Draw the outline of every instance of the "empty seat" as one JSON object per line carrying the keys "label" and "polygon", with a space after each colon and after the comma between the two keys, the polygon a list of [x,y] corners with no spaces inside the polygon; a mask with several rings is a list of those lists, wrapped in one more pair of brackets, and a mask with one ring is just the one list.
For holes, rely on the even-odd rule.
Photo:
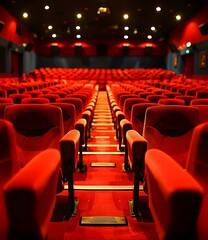
{"label": "empty seat", "polygon": [[158,102],[158,104],[169,105],[185,105],[185,101],[182,99],[168,98],[163,98],[165,99],[160,99]]}
{"label": "empty seat", "polygon": [[1,214],[0,221],[0,239],[4,240],[9,239],[27,239],[44,240],[47,236],[48,227],[55,203],[57,180],[60,162],[60,155],[57,150],[53,149],[45,151],[31,160],[30,164],[27,165],[20,171],[19,161],[17,152],[15,132],[12,124],[8,121],[4,120],[0,120],[0,139],[1,143],[0,160],[0,210]]}
{"label": "empty seat", "polygon": [[70,98],[72,97],[68,98],[69,97],[65,98],[60,98],[56,99],[56,102],[70,103],[74,105],[75,106],[76,116],[76,121],[81,118],[81,115],[83,111],[83,104],[81,99],[77,98]]}
{"label": "empty seat", "polygon": [[30,98],[23,98],[21,102],[23,104],[48,104],[49,102],[50,101],[46,98],[34,97]]}
{"label": "empty seat", "polygon": [[73,188],[73,172],[75,171],[78,158],[79,142],[80,135],[79,131],[74,129],[70,131],[64,136],[63,117],[61,108],[56,106],[45,104],[18,104],[6,107],[4,117],[8,120],[13,123],[17,140],[18,151],[20,159],[20,163],[22,167],[26,165],[29,161],[39,153],[45,150],[52,148],[60,150],[62,163],[60,167],[59,180],[57,187],[57,192],[61,192],[63,189],[63,183],[66,178],[68,183],[69,199],[69,206],[70,212],[73,212],[75,206],[75,202]]}
{"label": "empty seat", "polygon": [[9,97],[10,98],[13,100],[13,103],[18,104],[20,104],[22,100],[22,99],[27,98],[31,98],[31,95],[30,95],[26,93],[21,93],[23,94],[10,94]]}
{"label": "empty seat", "polygon": [[48,93],[44,93],[46,94],[41,94],[37,96],[40,98],[47,98],[48,99],[50,103],[55,102],[57,101],[55,100],[59,98],[59,95],[58,94]]}
{"label": "empty seat", "polygon": [[[199,239],[197,235],[197,219],[202,201],[203,193],[203,189],[195,179],[191,175],[175,162],[176,161],[163,152],[157,149],[152,149],[147,151],[145,158],[145,175],[147,180],[149,197],[148,199],[150,211],[151,211],[159,240],[170,239],[181,239],[186,240],[195,239]],[[205,225],[203,221],[201,225]]]}

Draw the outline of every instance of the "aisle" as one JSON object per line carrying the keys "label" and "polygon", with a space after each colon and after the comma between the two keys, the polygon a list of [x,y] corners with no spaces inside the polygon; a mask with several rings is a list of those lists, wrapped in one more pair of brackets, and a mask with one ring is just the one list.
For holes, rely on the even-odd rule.
{"label": "aisle", "polygon": [[87,171],[81,174],[77,172],[75,175],[75,189],[79,189],[79,185],[85,185],[85,191],[86,189],[86,185],[95,186],[93,187],[99,186],[103,188],[113,189],[113,187],[117,187],[125,185],[125,188],[131,190],[133,186],[133,174],[130,172],[122,172],[122,165],[124,157],[124,152],[120,152],[118,148],[118,141],[116,138],[116,134],[113,123],[109,103],[108,105],[107,93],[104,91],[99,92],[99,93],[92,124],[91,133],[91,139],[88,140],[88,150],[85,152],[83,152],[83,157],[84,161],[87,166]]}
{"label": "aisle", "polygon": [[[130,212],[129,201],[133,195],[133,172],[123,172],[122,167],[124,156],[124,152],[120,152],[118,146],[118,142],[116,138],[116,133],[112,119],[106,91],[100,91],[98,97],[90,135],[92,136],[88,141],[88,150],[83,153],[83,159],[88,169],[83,173],[77,171],[74,175],[74,183],[75,195],[79,200],[76,217],[71,217],[68,221],[64,221],[60,216],[55,218],[50,225],[49,240],[94,240],[92,239],[101,240],[105,239],[112,240],[135,239],[148,240],[146,239],[156,240],[156,235],[153,223],[142,222],[142,219],[132,218]],[[67,199],[66,194],[58,197],[58,202],[62,208]],[[147,196],[141,193],[142,197],[141,202],[147,203]],[[65,209],[59,208],[59,213]]]}

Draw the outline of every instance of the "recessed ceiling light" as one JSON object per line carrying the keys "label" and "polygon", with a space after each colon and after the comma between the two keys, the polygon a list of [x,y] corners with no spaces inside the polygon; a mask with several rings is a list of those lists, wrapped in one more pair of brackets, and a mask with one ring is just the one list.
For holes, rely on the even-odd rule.
{"label": "recessed ceiling light", "polygon": [[76,38],[80,39],[78,38],[81,38],[81,36],[82,35],[78,34],[77,33]]}
{"label": "recessed ceiling light", "polygon": [[76,30],[80,30],[82,28],[80,26],[76,26]]}
{"label": "recessed ceiling light", "polygon": [[179,20],[177,21],[181,20],[181,15],[176,15],[176,20]]}
{"label": "recessed ceiling light", "polygon": [[78,13],[77,16],[78,19],[81,19],[82,18],[82,14],[80,13]]}
{"label": "recessed ceiling light", "polygon": [[49,30],[53,29],[53,27],[54,26],[50,25],[48,27]]}
{"label": "recessed ceiling light", "polygon": [[156,29],[153,25],[151,28],[152,31],[155,31]]}
{"label": "recessed ceiling light", "polygon": [[156,7],[156,11],[159,12],[161,11],[161,7],[157,6],[159,7]]}
{"label": "recessed ceiling light", "polygon": [[124,39],[128,39],[128,35],[124,35]]}
{"label": "recessed ceiling light", "polygon": [[191,42],[187,42],[186,45],[186,47],[190,47],[191,46]]}
{"label": "recessed ceiling light", "polygon": [[49,10],[50,7],[47,5],[43,8],[45,8],[45,10]]}
{"label": "recessed ceiling light", "polygon": [[129,28],[130,27],[126,26],[125,25],[124,30],[128,31],[126,30],[129,30]]}
{"label": "recessed ceiling light", "polygon": [[125,20],[129,18],[129,15],[128,14],[124,14],[123,17]]}
{"label": "recessed ceiling light", "polygon": [[148,39],[152,39],[152,35],[148,35],[147,37]]}
{"label": "recessed ceiling light", "polygon": [[58,36],[56,34],[52,34],[52,37],[55,38]]}
{"label": "recessed ceiling light", "polygon": [[28,13],[24,12],[22,16],[24,17],[22,18],[28,18]]}

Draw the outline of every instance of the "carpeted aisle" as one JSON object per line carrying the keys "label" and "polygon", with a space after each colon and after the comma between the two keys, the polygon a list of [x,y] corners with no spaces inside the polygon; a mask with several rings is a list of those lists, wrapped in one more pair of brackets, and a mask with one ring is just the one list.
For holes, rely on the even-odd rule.
{"label": "carpeted aisle", "polygon": [[[65,191],[57,196],[57,202],[53,217],[49,227],[49,233],[48,240],[94,240],[92,239],[101,240],[107,239],[110,240],[136,239],[145,240],[157,240],[153,222],[150,221],[150,217],[147,205],[147,196],[140,190],[140,201],[144,212],[141,218],[132,218],[130,212],[129,201],[132,197],[133,181],[133,174],[130,172],[122,172],[122,166],[124,154],[118,150],[118,142],[115,137],[115,131],[111,116],[110,109],[107,99],[107,93],[104,91],[100,91],[98,97],[91,132],[91,138],[88,142],[88,150],[82,154],[84,161],[87,166],[87,171],[83,173],[77,172],[74,175],[74,183],[75,195],[79,200],[76,217],[72,217],[68,220],[64,219],[66,209],[67,197],[67,192]],[[125,217],[127,221],[127,225],[118,226],[106,224],[92,226],[86,225],[80,225],[81,217],[90,217],[88,216],[101,217],[99,216],[107,217],[111,216],[116,217]]]}

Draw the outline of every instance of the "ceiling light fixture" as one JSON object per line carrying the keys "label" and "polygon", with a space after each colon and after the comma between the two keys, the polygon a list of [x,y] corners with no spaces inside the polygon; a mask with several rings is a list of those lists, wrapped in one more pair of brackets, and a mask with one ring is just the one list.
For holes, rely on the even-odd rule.
{"label": "ceiling light fixture", "polygon": [[78,34],[77,33],[76,38],[80,39],[82,37],[80,36],[82,35]]}
{"label": "ceiling light fixture", "polygon": [[78,19],[81,19],[82,18],[82,14],[80,13],[78,13],[77,16]]}
{"label": "ceiling light fixture", "polygon": [[76,30],[80,30],[82,28],[80,26],[76,26]]}
{"label": "ceiling light fixture", "polygon": [[152,39],[152,35],[148,35],[147,37],[148,39]]}
{"label": "ceiling light fixture", "polygon": [[181,15],[176,15],[176,19],[177,21],[181,20]]}
{"label": "ceiling light fixture", "polygon": [[22,16],[24,17],[22,18],[26,18],[24,19],[28,18],[28,13],[24,12]]}
{"label": "ceiling light fixture", "polygon": [[47,5],[43,8],[45,8],[45,10],[49,10],[50,7]]}
{"label": "ceiling light fixture", "polygon": [[52,34],[52,38],[56,38],[58,36],[55,34],[56,33]]}
{"label": "ceiling light fixture", "polygon": [[128,14],[124,14],[123,17],[126,21],[129,17],[129,15]]}
{"label": "ceiling light fixture", "polygon": [[104,16],[109,15],[110,15],[111,12],[109,7],[99,7],[97,11],[97,14],[100,15]]}
{"label": "ceiling light fixture", "polygon": [[161,11],[161,7],[157,6],[159,7],[156,7],[156,11],[159,12]]}
{"label": "ceiling light fixture", "polygon": [[124,35],[124,39],[128,39],[129,38],[128,35]]}
{"label": "ceiling light fixture", "polygon": [[128,25],[127,27],[126,25],[124,28],[125,31],[128,31],[129,29]]}
{"label": "ceiling light fixture", "polygon": [[53,28],[52,24],[51,26],[50,24],[48,27],[49,30],[52,30]]}
{"label": "ceiling light fixture", "polygon": [[186,47],[191,47],[191,42],[187,42],[186,45]]}

